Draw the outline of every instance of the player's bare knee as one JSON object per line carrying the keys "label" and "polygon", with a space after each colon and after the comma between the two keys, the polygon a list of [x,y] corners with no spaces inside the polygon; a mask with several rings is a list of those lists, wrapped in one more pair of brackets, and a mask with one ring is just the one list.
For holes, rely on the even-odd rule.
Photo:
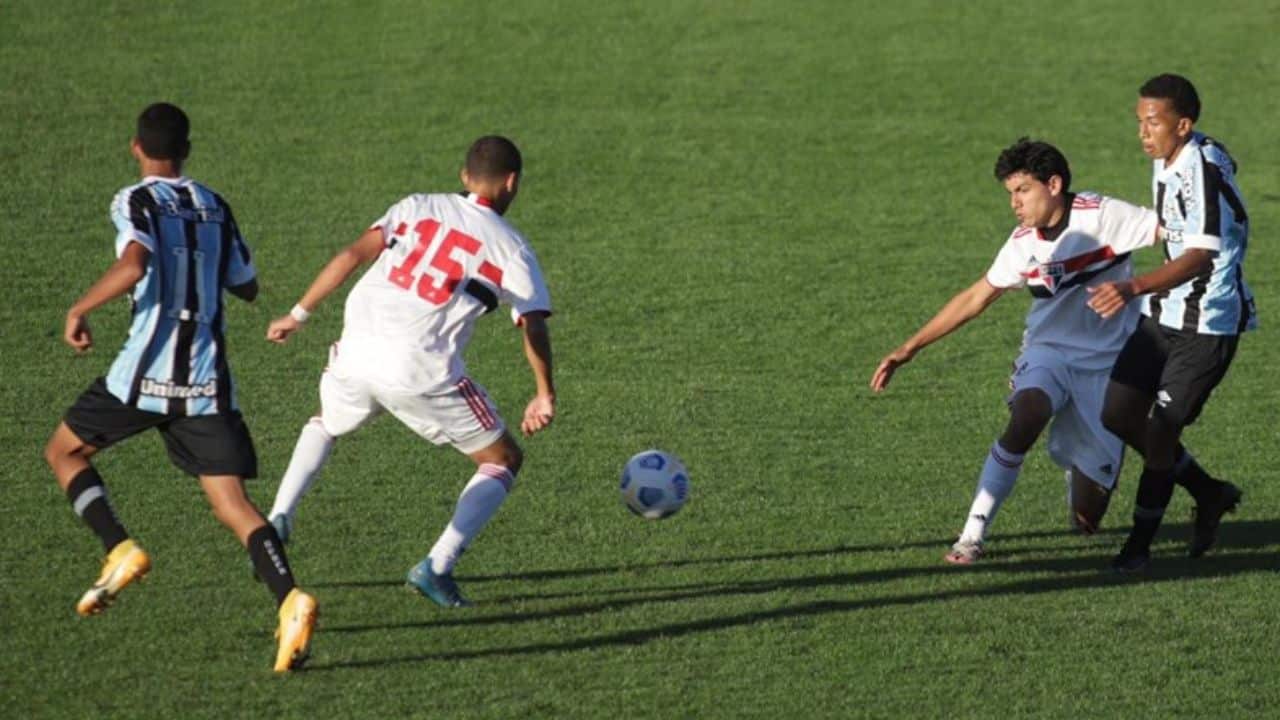
{"label": "player's bare knee", "polygon": [[1023,453],[1029,450],[1052,417],[1052,403],[1047,394],[1035,388],[1030,388],[1016,393],[1010,401],[1010,419],[1000,440],[1000,445],[1010,452]]}
{"label": "player's bare knee", "polygon": [[65,464],[87,458],[93,453],[87,451],[90,447],[63,426],[59,427],[50,437],[44,449],[44,458],[51,469],[58,472]]}
{"label": "player's bare knee", "polygon": [[514,441],[504,443],[502,464],[510,471],[513,476],[518,473],[522,465],[524,457],[523,450]]}
{"label": "player's bare knee", "polygon": [[1102,521],[1108,509],[1112,491],[1095,482],[1074,468],[1071,474],[1071,506],[1073,523],[1078,530],[1087,535],[1095,534],[1100,528]]}

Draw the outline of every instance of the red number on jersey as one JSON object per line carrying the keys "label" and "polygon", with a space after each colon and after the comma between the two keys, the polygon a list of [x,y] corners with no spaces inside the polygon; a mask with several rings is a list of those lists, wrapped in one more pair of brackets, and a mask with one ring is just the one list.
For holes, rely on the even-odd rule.
{"label": "red number on jersey", "polygon": [[469,255],[475,255],[482,246],[477,239],[456,230],[449,230],[429,264],[445,274],[445,281],[440,285],[435,285],[430,275],[424,272],[419,279],[417,290],[420,297],[436,305],[443,304],[452,296],[466,269],[454,259],[452,252],[456,247]]}
{"label": "red number on jersey", "polygon": [[[444,274],[445,280],[438,285],[429,274],[424,273],[417,279],[417,295],[435,305],[441,305],[451,298],[465,272],[464,266],[455,259],[453,252],[456,248],[469,255],[475,256],[481,248],[480,240],[456,230],[449,230],[428,264]],[[425,218],[415,226],[414,230],[418,237],[417,242],[400,266],[392,268],[388,276],[389,280],[403,289],[408,290],[414,285],[414,271],[420,263],[440,227],[439,221]],[[402,234],[405,226],[401,225],[396,232],[397,236]]]}

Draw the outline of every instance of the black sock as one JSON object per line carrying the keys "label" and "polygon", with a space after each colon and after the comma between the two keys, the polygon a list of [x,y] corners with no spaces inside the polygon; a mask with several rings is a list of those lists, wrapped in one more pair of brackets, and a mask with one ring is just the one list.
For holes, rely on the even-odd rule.
{"label": "black sock", "polygon": [[247,549],[258,575],[276,596],[278,606],[283,603],[288,594],[296,587],[283,546],[274,527],[268,523],[251,533],[247,540]]}
{"label": "black sock", "polygon": [[1172,470],[1155,470],[1144,467],[1140,479],[1133,517],[1134,525],[1125,547],[1131,551],[1149,552],[1150,546],[1161,523],[1163,515],[1171,498],[1174,484]]}
{"label": "black sock", "polygon": [[1174,468],[1174,481],[1188,491],[1198,503],[1216,498],[1220,492],[1224,483],[1211,477],[1186,450],[1183,446],[1178,445]]}
{"label": "black sock", "polygon": [[128,533],[119,521],[108,499],[104,482],[95,469],[91,466],[78,474],[72,479],[65,492],[75,511],[99,538],[108,553],[118,544],[129,538]]}

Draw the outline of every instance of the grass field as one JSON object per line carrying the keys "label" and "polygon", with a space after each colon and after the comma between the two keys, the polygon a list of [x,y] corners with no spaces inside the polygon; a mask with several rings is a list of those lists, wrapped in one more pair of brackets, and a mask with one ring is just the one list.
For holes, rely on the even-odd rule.
{"label": "grass field", "polygon": [[[1275,2],[939,2],[351,3],[104,3],[18,0],[0,5],[0,205],[4,212],[5,301],[0,304],[0,634],[0,703],[7,718],[138,717],[1264,717],[1280,706],[1275,576],[1280,563],[1275,326],[1280,322],[1280,171],[1275,154],[1280,8]],[[126,145],[138,110],[159,98],[182,104],[194,121],[191,174],[227,195],[255,252],[264,292],[253,306],[228,300],[231,360],[262,465],[251,495],[268,506],[301,425],[317,406],[316,382],[342,318],[336,297],[288,347],[262,341],[268,319],[287,310],[328,256],[409,191],[456,189],[459,160],[474,136],[501,131],[521,144],[528,172],[510,218],[535,244],[552,290],[560,415],[550,431],[530,439],[518,489],[457,571],[476,607],[444,613],[401,587],[404,572],[431,546],[470,470],[465,458],[429,447],[388,419],[343,442],[300,513],[291,555],[296,575],[321,601],[321,624],[307,670],[281,679],[270,672],[274,618],[268,592],[250,579],[243,552],[210,515],[195,484],[168,465],[155,433],[111,450],[98,463],[126,525],[154,554],[154,573],[101,618],[77,619],[72,605],[98,571],[100,546],[74,516],[41,460],[41,447],[69,402],[108,366],[128,321],[123,301],[93,316],[99,347],[78,358],[59,340],[65,310],[111,261],[110,197],[136,176]],[[1118,579],[1103,571],[1127,531],[1138,469],[1131,461],[1100,540],[1068,535],[1060,472],[1037,449],[995,527],[990,562],[963,571],[940,562],[961,524],[985,450],[1004,424],[1003,392],[1029,298],[1017,294],[904,369],[881,398],[865,387],[878,359],[985,269],[1014,222],[990,169],[999,150],[1024,133],[1053,141],[1071,158],[1076,186],[1149,203],[1149,168],[1135,138],[1135,87],[1162,70],[1190,75],[1206,102],[1201,126],[1231,146],[1253,224],[1248,270],[1263,320],[1186,441],[1211,471],[1237,481],[1248,495],[1210,558],[1186,560],[1190,501],[1177,494],[1146,579]],[[645,523],[624,512],[615,489],[622,461],[649,445],[677,452],[692,471],[691,505],[669,522]],[[515,332],[499,318],[482,321],[468,355],[470,371],[514,419],[533,390]]]}

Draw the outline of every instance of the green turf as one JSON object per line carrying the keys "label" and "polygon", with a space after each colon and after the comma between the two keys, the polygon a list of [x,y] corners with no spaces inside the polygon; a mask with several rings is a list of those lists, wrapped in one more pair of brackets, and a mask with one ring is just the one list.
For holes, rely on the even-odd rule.
{"label": "green turf", "polygon": [[[0,702],[7,717],[1262,717],[1280,704],[1274,598],[1280,543],[1275,382],[1280,181],[1275,158],[1280,11],[1274,3],[949,2],[467,3],[41,3],[25,0],[0,5],[0,199],[6,230],[0,256],[10,275],[0,313],[0,635]],[[154,574],[103,617],[78,620],[71,606],[97,571],[100,547],[74,517],[41,461],[41,447],[67,404],[108,365],[127,325],[123,301],[93,316],[99,348],[78,359],[60,341],[63,311],[112,259],[108,201],[135,176],[125,145],[138,109],[162,97],[183,105],[194,120],[192,174],[228,196],[255,251],[264,293],[252,307],[229,301],[231,359],[262,464],[252,495],[268,505],[300,427],[315,407],[317,378],[342,317],[335,298],[288,347],[261,340],[268,319],[287,310],[326,258],[408,191],[455,189],[459,158],[475,135],[503,131],[523,146],[528,174],[511,218],[534,242],[552,290],[560,414],[551,430],[530,440],[519,487],[457,573],[475,608],[446,614],[401,588],[403,575],[431,544],[469,472],[464,458],[427,447],[389,420],[344,441],[299,516],[292,564],[323,605],[312,663],[293,678],[270,674],[273,619],[267,591],[249,579],[242,552],[210,516],[195,485],[170,467],[154,434],[111,450],[98,463],[123,519],[155,556]],[[1100,541],[1066,535],[1060,474],[1037,450],[996,527],[991,562],[969,571],[939,561],[961,523],[984,452],[1003,422],[1002,392],[1028,298],[1016,295],[906,368],[883,398],[865,388],[876,362],[954,292],[980,276],[1014,222],[990,172],[996,152],[1023,133],[1055,141],[1072,160],[1077,187],[1148,201],[1150,168],[1135,140],[1135,87],[1167,69],[1191,75],[1206,102],[1201,126],[1231,146],[1254,227],[1248,271],[1264,320],[1186,441],[1212,471],[1238,480],[1248,494],[1212,558],[1186,561],[1188,498],[1177,496],[1148,581],[1118,581],[1102,571],[1127,529],[1137,469],[1131,462]],[[627,456],[651,445],[677,452],[692,471],[692,503],[662,524],[633,519],[617,501],[616,474]],[[510,418],[517,418],[533,386],[509,323],[489,318],[477,329],[468,364]]]}

